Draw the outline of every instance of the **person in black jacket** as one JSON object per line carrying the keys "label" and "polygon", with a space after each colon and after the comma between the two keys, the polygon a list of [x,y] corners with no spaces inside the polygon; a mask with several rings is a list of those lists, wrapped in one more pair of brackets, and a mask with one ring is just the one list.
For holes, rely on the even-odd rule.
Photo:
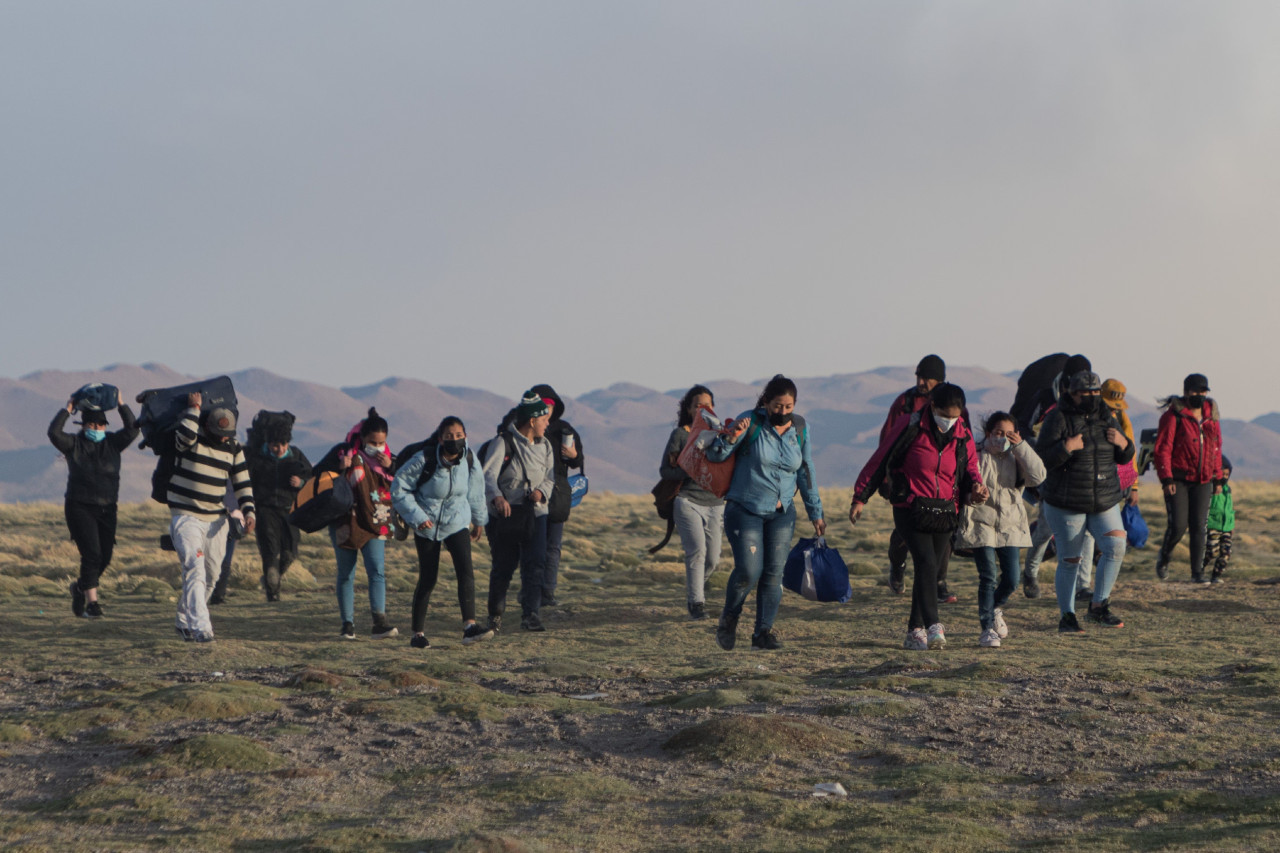
{"label": "person in black jacket", "polygon": [[73,613],[78,617],[98,618],[104,615],[98,599],[99,578],[111,562],[117,524],[117,506],[122,453],[140,433],[133,414],[118,396],[117,402],[124,428],[115,432],[107,433],[107,418],[104,412],[87,410],[82,413],[81,430],[78,434],[64,432],[64,425],[76,407],[71,400],[55,415],[48,430],[49,441],[66,457],[69,473],[64,509],[67,525],[81,555],[79,579],[70,583]]}
{"label": "person in black jacket", "polygon": [[555,595],[561,556],[564,526],[570,515],[571,489],[568,477],[569,468],[584,469],[584,460],[581,437],[570,423],[561,419],[566,406],[551,385],[541,384],[530,389],[545,399],[550,399],[553,403],[551,418],[545,434],[552,447],[555,466],[555,486],[548,505],[548,527],[543,589],[541,605],[545,607],[557,606]]}
{"label": "person in black jacket", "polygon": [[281,578],[296,558],[301,534],[288,520],[298,490],[312,476],[312,465],[300,448],[291,446],[292,436],[290,427],[282,423],[269,428],[262,445],[245,448],[258,518],[256,536],[263,567],[263,584],[268,603],[279,600]]}
{"label": "person in black jacket", "polygon": [[1057,542],[1059,560],[1054,584],[1061,613],[1059,633],[1083,633],[1074,612],[1077,575],[1083,554],[1085,531],[1091,533],[1103,552],[1096,568],[1094,591],[1087,615],[1088,621],[1107,627],[1123,627],[1123,622],[1109,611],[1109,596],[1125,553],[1125,532],[1121,517],[1122,492],[1116,466],[1130,462],[1135,451],[1112,410],[1101,403],[1101,381],[1098,375],[1085,369],[1069,378],[1068,393],[1059,398],[1059,406],[1048,413],[1040,429],[1036,449],[1048,472],[1041,489],[1043,514]]}

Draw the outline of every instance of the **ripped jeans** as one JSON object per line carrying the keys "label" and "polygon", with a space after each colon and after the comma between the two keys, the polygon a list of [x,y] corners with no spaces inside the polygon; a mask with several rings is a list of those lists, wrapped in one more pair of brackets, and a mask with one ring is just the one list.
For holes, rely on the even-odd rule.
{"label": "ripped jeans", "polygon": [[[1045,502],[1042,506],[1044,517],[1053,531],[1058,551],[1058,564],[1055,579],[1055,591],[1061,613],[1075,613],[1075,594],[1086,532],[1091,534],[1102,552],[1095,571],[1095,583],[1092,602],[1099,603],[1108,599],[1117,576],[1126,550],[1126,541],[1121,514],[1122,502],[1101,513],[1084,513],[1061,509]],[[1119,536],[1107,535],[1118,530]]]}
{"label": "ripped jeans", "polygon": [[753,638],[771,630],[781,601],[783,569],[790,550],[796,515],[794,504],[767,517],[755,515],[734,501],[728,501],[725,508],[724,525],[734,556],[734,567],[728,580],[724,613],[736,618],[741,614],[747,597],[752,589],[756,590],[756,615]]}

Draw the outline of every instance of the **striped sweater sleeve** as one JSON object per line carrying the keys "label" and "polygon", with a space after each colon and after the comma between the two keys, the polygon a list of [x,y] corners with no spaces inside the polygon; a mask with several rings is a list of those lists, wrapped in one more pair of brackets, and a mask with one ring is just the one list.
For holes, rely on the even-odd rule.
{"label": "striped sweater sleeve", "polygon": [[241,511],[246,517],[255,513],[255,508],[250,478],[246,458],[242,448],[237,446],[232,462],[230,474],[230,481]]}

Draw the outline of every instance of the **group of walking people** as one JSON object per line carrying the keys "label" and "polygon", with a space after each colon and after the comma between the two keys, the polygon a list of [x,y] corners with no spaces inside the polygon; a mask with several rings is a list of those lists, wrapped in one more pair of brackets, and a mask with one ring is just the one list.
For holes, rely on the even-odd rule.
{"label": "group of walking people", "polygon": [[[971,554],[977,566],[980,646],[998,648],[1010,633],[1003,611],[1022,580],[1020,551],[1028,548],[1026,596],[1038,596],[1038,567],[1050,538],[1057,544],[1055,586],[1061,634],[1085,633],[1076,612],[1077,599],[1088,602],[1084,622],[1104,628],[1123,628],[1123,620],[1111,610],[1111,594],[1127,548],[1122,508],[1136,501],[1137,447],[1122,382],[1101,379],[1083,355],[1069,357],[1024,424],[1004,410],[987,415],[976,437],[963,389],[946,381],[945,362],[931,353],[917,365],[916,383],[893,401],[877,447],[857,478],[848,517],[856,525],[877,493],[892,505],[894,525],[889,544],[888,586],[893,593],[904,594],[907,556],[914,569],[904,649],[941,649],[948,643],[938,604],[957,601],[945,582],[953,552]],[[799,493],[818,537],[827,527],[815,482],[807,425],[796,412],[796,385],[777,375],[767,385],[755,408],[726,423],[704,453],[711,462],[737,457],[728,490],[722,498],[702,487],[676,462],[690,439],[698,410],[714,406],[714,395],[703,385],[692,386],[679,403],[677,423],[663,451],[659,475],[682,483],[672,512],[685,554],[687,607],[691,619],[706,619],[706,585],[718,562],[721,536],[725,532],[735,557],[716,634],[720,647],[732,650],[745,598],[755,588],[756,612],[751,648],[769,650],[782,646],[774,626],[796,515],[792,497]],[[1157,577],[1165,580],[1174,547],[1191,530],[1191,580],[1196,583],[1220,582],[1229,558],[1234,521],[1216,406],[1204,375],[1194,373],[1185,379],[1182,394],[1164,398],[1153,460],[1165,497],[1169,522],[1157,562]],[[1033,537],[1027,502],[1039,501],[1038,536]],[[1093,563],[1095,542],[1100,555],[1089,577],[1081,577]]]}

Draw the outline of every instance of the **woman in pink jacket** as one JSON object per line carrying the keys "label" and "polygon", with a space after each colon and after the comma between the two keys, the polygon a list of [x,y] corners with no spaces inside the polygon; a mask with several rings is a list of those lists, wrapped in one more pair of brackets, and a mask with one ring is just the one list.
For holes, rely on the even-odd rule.
{"label": "woman in pink jacket", "polygon": [[988,498],[972,436],[962,417],[966,401],[962,388],[945,382],[932,390],[929,404],[909,417],[900,418],[883,440],[857,479],[849,520],[856,524],[864,508],[884,480],[888,477],[895,528],[906,542],[913,561],[914,575],[911,610],[904,649],[917,650],[946,648],[945,632],[937,614],[937,572],[957,526],[960,502],[981,503]]}

